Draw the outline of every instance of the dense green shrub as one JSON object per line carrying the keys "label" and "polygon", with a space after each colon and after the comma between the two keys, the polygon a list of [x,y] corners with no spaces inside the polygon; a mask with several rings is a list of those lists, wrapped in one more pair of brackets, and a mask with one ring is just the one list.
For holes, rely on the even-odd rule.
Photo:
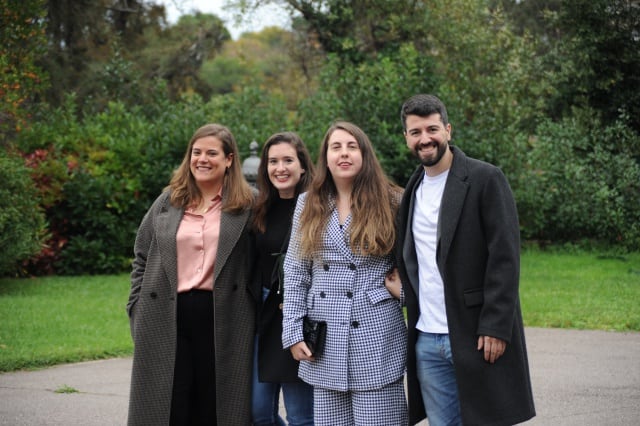
{"label": "dense green shrub", "polygon": [[[128,271],[136,230],[145,211],[168,183],[173,171],[182,160],[188,141],[195,130],[205,123],[216,122],[229,126],[237,138],[243,159],[247,156],[251,139],[261,143],[274,132],[289,129],[299,132],[314,155],[328,125],[337,118],[354,121],[368,133],[387,172],[402,185],[417,164],[405,147],[399,116],[399,106],[405,98],[416,92],[431,92],[436,83],[428,75],[429,63],[410,46],[398,53],[404,60],[399,62],[394,54],[383,55],[375,62],[349,66],[335,59],[324,72],[323,87],[300,106],[297,116],[289,113],[282,98],[249,86],[239,92],[215,97],[205,104],[197,97],[186,98],[178,103],[161,102],[143,109],[112,102],[104,111],[78,118],[72,103],[52,112],[20,136],[17,145],[24,153],[37,194],[29,200],[37,200],[46,213],[49,238],[46,245],[27,266],[27,271],[34,274],[90,274]],[[518,154],[518,160],[510,159],[508,165],[521,164],[512,182],[521,217],[523,238],[558,242],[590,239],[637,249],[640,245],[640,176],[638,135],[626,126],[623,118],[605,127],[593,116],[584,113],[558,123],[547,121],[537,129],[537,137],[530,138],[513,127],[508,133],[519,140],[514,146],[495,151],[498,159]],[[465,136],[479,134],[480,124],[469,122]],[[500,137],[488,127],[482,133],[489,141]]]}
{"label": "dense green shrub", "polygon": [[56,212],[57,223],[64,222],[68,242],[61,254],[56,271],[63,274],[107,273],[129,270],[133,244],[137,228],[146,210],[169,182],[172,173],[182,160],[189,140],[196,128],[214,120],[214,111],[211,105],[202,103],[201,99],[196,96],[174,104],[166,104],[159,108],[156,115],[142,114],[138,108],[128,109],[119,103],[110,104],[108,109],[98,115],[86,117],[83,124],[86,134],[93,143],[93,148],[86,150],[86,160],[64,187],[64,197]]}
{"label": "dense green shrub", "polygon": [[636,250],[640,248],[640,137],[620,120],[604,126],[593,112],[586,111],[559,123],[547,121],[539,125],[537,138],[532,142],[532,148],[527,156],[526,185],[521,186],[516,193],[519,206],[523,238],[559,242],[575,242],[586,239],[591,239]]}
{"label": "dense green shrub", "polygon": [[18,156],[11,155],[4,150],[0,150],[0,199],[0,261],[0,276],[14,276],[21,271],[18,267],[20,262],[35,254],[41,249],[45,234],[45,222],[39,199],[31,181],[28,169],[24,166],[24,160]]}
{"label": "dense green shrub", "polygon": [[112,103],[101,113],[78,118],[72,96],[63,107],[53,110],[21,135],[16,144],[25,154],[32,169],[32,177],[39,191],[41,206],[45,208],[50,234],[45,248],[28,263],[27,272],[34,274],[75,274],[120,272],[129,261],[135,229],[144,211],[139,200],[142,184],[138,171],[145,160],[141,149],[145,144],[150,125],[138,108],[129,110],[120,103]]}
{"label": "dense green shrub", "polygon": [[68,242],[61,253],[59,261],[56,266],[56,273],[65,275],[104,274],[121,272],[130,266],[132,241],[135,237],[135,228],[140,219],[142,212],[127,184],[126,179],[116,175],[93,176],[82,169],[64,186],[64,200],[55,210],[52,215],[56,222],[65,224],[65,232]]}
{"label": "dense green shrub", "polygon": [[237,138],[244,156],[248,155],[250,142],[254,139],[261,143],[273,132],[288,128],[285,104],[281,98],[269,96],[259,89],[247,88],[241,92],[217,97],[205,104],[197,95],[172,104],[167,102],[145,107],[128,107],[120,102],[112,102],[101,112],[79,118],[72,95],[63,107],[53,110],[22,135],[17,144],[28,159],[39,196],[35,197],[46,210],[50,234],[47,246],[27,264],[28,272],[34,274],[96,274],[121,272],[129,269],[136,230],[146,210],[168,183],[173,171],[183,159],[188,142],[196,129],[207,123],[216,122],[229,126]]}

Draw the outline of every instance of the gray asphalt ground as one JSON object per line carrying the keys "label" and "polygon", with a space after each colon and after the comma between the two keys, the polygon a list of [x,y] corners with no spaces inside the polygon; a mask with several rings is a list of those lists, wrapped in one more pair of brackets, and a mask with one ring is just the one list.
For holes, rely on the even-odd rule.
{"label": "gray asphalt ground", "polygon": [[[640,333],[624,333],[554,329],[526,328],[526,334],[537,414],[527,425],[580,426],[598,425],[635,426],[640,425]],[[130,357],[63,365],[36,371],[0,374],[0,425],[67,425],[71,426],[126,425],[131,361]],[[75,389],[77,393],[59,393],[63,389]]]}

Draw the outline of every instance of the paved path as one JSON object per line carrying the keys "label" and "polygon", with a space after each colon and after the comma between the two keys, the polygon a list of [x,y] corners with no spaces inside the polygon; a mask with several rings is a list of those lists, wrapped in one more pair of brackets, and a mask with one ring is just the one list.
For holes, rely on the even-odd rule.
{"label": "paved path", "polygon": [[[526,425],[545,426],[640,426],[640,333],[622,333],[532,328],[527,328],[526,333],[535,402],[538,415]],[[130,357],[63,365],[37,371],[0,374],[0,425],[23,426],[30,425],[100,426],[125,425],[131,363]],[[55,393],[64,388],[76,389],[78,393]]]}

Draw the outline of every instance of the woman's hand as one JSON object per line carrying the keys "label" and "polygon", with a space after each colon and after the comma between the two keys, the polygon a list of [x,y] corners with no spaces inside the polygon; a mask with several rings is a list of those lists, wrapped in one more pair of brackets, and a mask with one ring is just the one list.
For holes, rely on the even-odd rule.
{"label": "woman's hand", "polygon": [[301,360],[310,361],[314,361],[315,359],[312,354],[308,347],[304,341],[300,341],[289,348],[294,359],[298,361],[303,361]]}
{"label": "woman's hand", "polygon": [[391,295],[396,299],[400,299],[401,295],[402,285],[398,272],[397,268],[393,268],[385,277],[385,286]]}

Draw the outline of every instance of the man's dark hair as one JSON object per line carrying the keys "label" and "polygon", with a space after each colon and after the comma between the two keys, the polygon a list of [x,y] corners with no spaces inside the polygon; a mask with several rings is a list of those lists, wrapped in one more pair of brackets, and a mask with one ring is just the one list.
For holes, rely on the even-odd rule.
{"label": "man's dark hair", "polygon": [[411,97],[404,102],[401,108],[401,118],[403,129],[406,132],[406,117],[409,115],[416,115],[422,117],[426,117],[435,113],[439,113],[442,121],[445,126],[448,124],[448,117],[446,108],[443,102],[437,96],[426,94],[418,94]]}

